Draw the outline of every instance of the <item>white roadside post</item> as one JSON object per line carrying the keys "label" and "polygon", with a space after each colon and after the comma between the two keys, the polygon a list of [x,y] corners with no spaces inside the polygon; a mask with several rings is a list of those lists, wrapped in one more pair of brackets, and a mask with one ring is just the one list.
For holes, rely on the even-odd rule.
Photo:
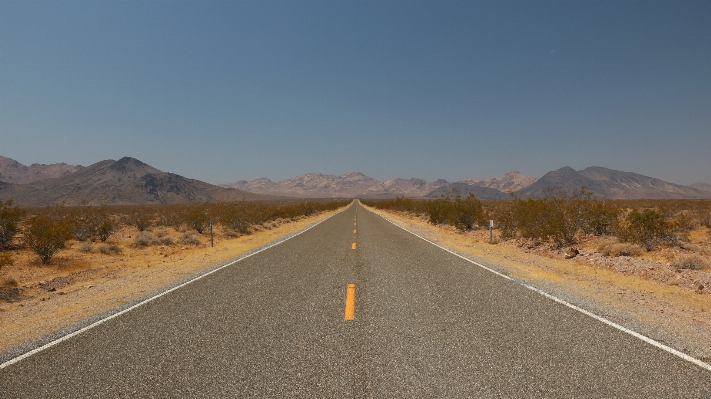
{"label": "white roadside post", "polygon": [[492,220],[490,220],[490,245],[493,244],[493,231],[494,221]]}

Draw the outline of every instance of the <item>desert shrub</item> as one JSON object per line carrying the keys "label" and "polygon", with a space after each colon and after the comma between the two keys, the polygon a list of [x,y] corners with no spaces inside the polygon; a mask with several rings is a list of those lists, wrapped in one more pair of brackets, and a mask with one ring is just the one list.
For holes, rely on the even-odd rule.
{"label": "desert shrub", "polygon": [[19,231],[19,223],[26,212],[18,206],[13,206],[13,200],[8,200],[6,201],[0,201],[0,249],[12,247],[13,240],[15,236]]}
{"label": "desert shrub", "polygon": [[101,242],[106,242],[109,237],[119,230],[119,226],[107,216],[100,224],[97,229],[96,234],[97,238],[99,238]]}
{"label": "desert shrub", "polygon": [[223,225],[237,232],[244,234],[249,233],[249,228],[255,221],[255,215],[249,211],[254,208],[245,203],[234,203],[232,204],[223,204],[219,213],[219,222]]}
{"label": "desert shrub", "polygon": [[675,230],[680,231],[689,231],[693,229],[698,226],[697,221],[696,215],[692,211],[688,210],[683,210],[672,213],[668,220]]}
{"label": "desert shrub", "polygon": [[603,254],[603,255],[616,257],[619,256],[639,256],[643,254],[643,249],[639,245],[627,243],[607,243],[600,246],[597,251]]}
{"label": "desert shrub", "polygon": [[484,215],[482,203],[471,193],[465,198],[461,198],[459,191],[454,191],[454,200],[447,198],[433,201],[433,204],[439,213],[440,220],[456,227],[461,230],[468,231],[472,229],[477,224],[483,224]]}
{"label": "desert shrub", "polygon": [[146,210],[139,209],[133,212],[128,215],[126,219],[128,224],[136,227],[139,231],[143,232],[151,227],[153,223],[154,215]]}
{"label": "desert shrub", "polygon": [[19,285],[17,281],[13,278],[9,278],[5,280],[4,285],[8,287],[16,287]]}
{"label": "desert shrub", "polygon": [[154,233],[158,238],[162,238],[168,235],[168,232],[164,229],[159,229]]}
{"label": "desert shrub", "polygon": [[188,226],[196,231],[201,235],[208,226],[209,226],[210,222],[210,209],[209,204],[192,204],[185,209],[184,214],[184,223]]}
{"label": "desert shrub", "polygon": [[54,255],[65,246],[66,241],[72,237],[71,223],[62,213],[60,207],[56,207],[52,209],[44,211],[30,218],[27,222],[24,231],[24,239],[27,245],[39,256],[42,263],[47,264]]}
{"label": "desert shrub", "polygon": [[96,231],[100,222],[98,218],[98,213],[96,209],[90,206],[83,200],[82,206],[71,209],[69,212],[68,218],[71,224],[72,234],[76,240],[80,241],[93,240],[96,235]]}
{"label": "desert shrub", "polygon": [[86,253],[91,252],[92,248],[92,242],[89,240],[82,242],[79,246],[79,251]]}
{"label": "desert shrub", "polygon": [[587,234],[592,234],[596,236],[611,235],[614,231],[618,217],[620,212],[619,207],[609,201],[596,199],[589,199],[584,205],[581,210],[581,214],[582,222],[580,227]]}
{"label": "desert shrub", "polygon": [[113,245],[106,244],[99,246],[98,249],[100,253],[109,255],[112,254],[119,254],[123,251],[122,250],[119,246]]}
{"label": "desert shrub", "polygon": [[651,251],[659,245],[672,245],[678,242],[679,238],[674,230],[672,224],[668,222],[662,213],[653,209],[647,209],[639,211],[637,210],[630,211],[625,219],[625,223],[619,228],[617,235],[624,241],[639,244],[647,250]]}
{"label": "desert shrub", "polygon": [[184,223],[183,218],[181,212],[177,208],[173,207],[172,209],[167,209],[162,212],[160,216],[161,223],[162,225],[172,227],[176,231],[180,231]]}
{"label": "desert shrub", "polygon": [[506,208],[507,209],[500,209],[490,214],[491,219],[495,221],[495,227],[499,230],[501,239],[510,239],[515,237],[517,232],[516,227],[516,221],[510,209]]}
{"label": "desert shrub", "polygon": [[160,240],[154,235],[148,232],[140,232],[134,239],[135,245],[143,247],[154,245],[160,243]]}
{"label": "desert shrub", "polygon": [[12,255],[10,252],[0,252],[0,269],[1,269],[5,266],[11,266],[15,263],[14,262]]}
{"label": "desert shrub", "polygon": [[706,227],[711,227],[711,211],[705,210],[700,210],[697,215],[699,224]]}
{"label": "desert shrub", "polygon": [[681,255],[674,258],[671,262],[671,266],[679,270],[683,269],[698,270],[704,269],[709,267],[708,263],[702,256],[695,254],[690,254],[688,255]]}
{"label": "desert shrub", "polygon": [[183,245],[198,245],[201,243],[200,241],[195,235],[191,234],[184,234],[177,242]]}
{"label": "desert shrub", "polygon": [[160,243],[164,245],[174,245],[175,243],[175,239],[174,241],[173,237],[167,236],[165,236],[160,238]]}

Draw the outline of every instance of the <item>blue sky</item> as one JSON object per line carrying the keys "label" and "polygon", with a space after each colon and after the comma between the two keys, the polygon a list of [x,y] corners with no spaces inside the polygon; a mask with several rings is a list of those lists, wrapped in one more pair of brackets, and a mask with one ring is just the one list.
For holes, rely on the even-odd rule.
{"label": "blue sky", "polygon": [[396,177],[455,180],[492,177],[515,170],[537,177],[560,167],[601,166],[640,173],[681,184],[711,181],[711,2],[707,1],[248,1],[4,1],[0,2],[0,154],[27,164],[64,162],[84,165],[130,155],[163,170],[214,183],[265,177],[277,180],[308,172],[338,174],[357,170],[380,180]]}

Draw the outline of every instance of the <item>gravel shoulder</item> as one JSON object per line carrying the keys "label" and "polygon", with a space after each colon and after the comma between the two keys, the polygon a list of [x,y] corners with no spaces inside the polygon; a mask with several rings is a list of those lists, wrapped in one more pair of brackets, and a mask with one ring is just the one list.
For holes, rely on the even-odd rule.
{"label": "gravel shoulder", "polygon": [[535,250],[514,241],[489,245],[489,230],[484,230],[462,233],[449,226],[433,226],[423,219],[410,214],[367,208],[372,211],[399,225],[452,251],[535,287],[690,355],[707,363],[711,362],[711,297],[707,288],[698,289],[708,272],[692,275],[684,271],[670,277],[662,262],[628,257],[607,257],[591,251],[581,250],[581,255],[571,259],[565,259],[564,251]]}

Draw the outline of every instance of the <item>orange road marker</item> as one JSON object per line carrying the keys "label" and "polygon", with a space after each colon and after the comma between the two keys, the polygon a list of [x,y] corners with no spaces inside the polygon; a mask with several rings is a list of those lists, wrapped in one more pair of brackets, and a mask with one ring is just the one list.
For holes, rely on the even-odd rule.
{"label": "orange road marker", "polygon": [[355,251],[356,247],[356,243],[353,243],[352,245],[352,249],[354,249]]}
{"label": "orange road marker", "polygon": [[356,233],[356,230],[353,230],[354,234]]}
{"label": "orange road marker", "polygon": [[355,284],[349,284],[347,290],[345,313],[344,320],[354,320],[355,294]]}

